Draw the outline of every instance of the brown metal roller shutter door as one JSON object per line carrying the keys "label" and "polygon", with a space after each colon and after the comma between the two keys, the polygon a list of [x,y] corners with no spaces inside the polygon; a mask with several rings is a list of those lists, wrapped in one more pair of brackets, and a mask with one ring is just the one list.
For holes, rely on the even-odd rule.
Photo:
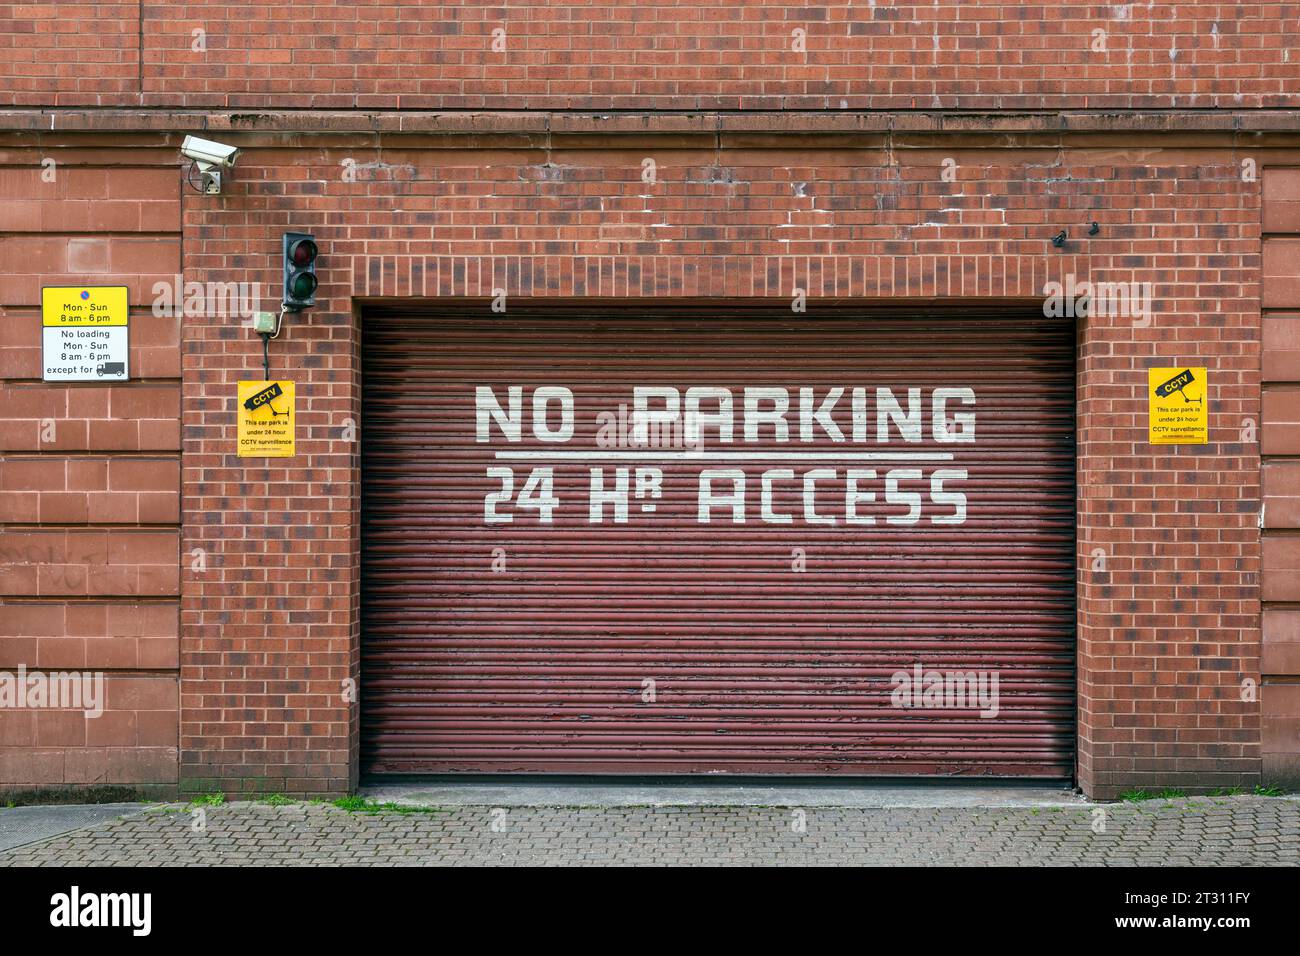
{"label": "brown metal roller shutter door", "polygon": [[[1074,748],[1074,341],[1072,325],[1021,311],[906,314],[848,310],[830,317],[733,309],[667,310],[615,305],[596,310],[378,312],[363,320],[362,768],[373,773],[432,772],[659,773],[1072,776]],[[616,438],[620,404],[631,419],[638,388],[646,409],[659,412],[640,445]],[[601,468],[598,523],[591,502],[596,468]],[[698,424],[700,442],[677,426],[687,417]]]}

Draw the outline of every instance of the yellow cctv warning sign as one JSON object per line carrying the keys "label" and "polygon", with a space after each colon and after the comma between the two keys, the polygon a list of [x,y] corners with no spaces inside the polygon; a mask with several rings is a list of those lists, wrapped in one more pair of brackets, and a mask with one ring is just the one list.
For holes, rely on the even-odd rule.
{"label": "yellow cctv warning sign", "polygon": [[293,457],[295,453],[295,383],[291,381],[239,381],[237,390],[238,410],[238,457]]}
{"label": "yellow cctv warning sign", "polygon": [[1208,442],[1208,376],[1206,367],[1149,368],[1148,390],[1149,410],[1149,443],[1154,444],[1204,444]]}

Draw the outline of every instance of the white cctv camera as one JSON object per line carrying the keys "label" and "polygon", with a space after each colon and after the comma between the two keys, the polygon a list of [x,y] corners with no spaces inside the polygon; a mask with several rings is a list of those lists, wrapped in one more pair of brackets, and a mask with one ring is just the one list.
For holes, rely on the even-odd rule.
{"label": "white cctv camera", "polygon": [[195,187],[207,194],[219,194],[221,190],[221,168],[232,168],[239,154],[238,148],[187,134],[182,144],[181,150],[183,155],[193,160],[201,175],[201,187]]}
{"label": "white cctv camera", "polygon": [[229,168],[233,166],[239,152],[238,148],[213,141],[202,139],[188,134],[184,139],[181,149],[183,154],[200,165],[200,168],[217,166]]}

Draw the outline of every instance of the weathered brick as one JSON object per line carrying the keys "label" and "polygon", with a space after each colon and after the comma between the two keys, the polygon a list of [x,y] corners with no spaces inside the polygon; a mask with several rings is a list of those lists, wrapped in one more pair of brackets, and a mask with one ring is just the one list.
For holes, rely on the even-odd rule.
{"label": "weathered brick", "polygon": [[[832,9],[780,4],[713,3],[702,17],[699,5],[678,4],[633,8],[616,3],[535,5],[524,17],[484,3],[366,9],[338,0],[313,5],[312,31],[276,31],[296,14],[289,0],[245,4],[238,30],[214,18],[210,4],[192,2],[155,6],[108,2],[96,6],[94,35],[71,47],[57,25],[85,17],[85,5],[58,3],[19,6],[0,26],[0,65],[9,74],[0,101],[11,105],[149,106],[406,110],[715,110],[800,108],[817,110],[1044,109],[1087,103],[1090,109],[1252,108],[1294,105],[1293,76],[1283,56],[1285,14],[1271,5],[1245,5],[1228,12],[1214,5],[1161,3],[1109,12],[1049,3],[948,5],[851,5]],[[204,50],[194,51],[194,24],[208,24]],[[1106,48],[1097,50],[1094,29],[1105,30]],[[283,83],[288,65],[294,67],[292,90]],[[495,30],[504,30],[505,50],[496,43]],[[93,54],[96,70],[81,68]]]}

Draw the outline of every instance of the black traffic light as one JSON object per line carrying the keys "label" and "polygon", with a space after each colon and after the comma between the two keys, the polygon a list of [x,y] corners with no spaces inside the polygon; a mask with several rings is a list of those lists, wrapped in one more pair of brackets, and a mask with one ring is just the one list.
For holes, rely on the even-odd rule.
{"label": "black traffic light", "polygon": [[307,234],[289,232],[284,234],[282,242],[283,246],[284,277],[282,306],[285,311],[299,311],[315,304],[314,295],[318,284],[315,267],[318,249],[313,237]]}

